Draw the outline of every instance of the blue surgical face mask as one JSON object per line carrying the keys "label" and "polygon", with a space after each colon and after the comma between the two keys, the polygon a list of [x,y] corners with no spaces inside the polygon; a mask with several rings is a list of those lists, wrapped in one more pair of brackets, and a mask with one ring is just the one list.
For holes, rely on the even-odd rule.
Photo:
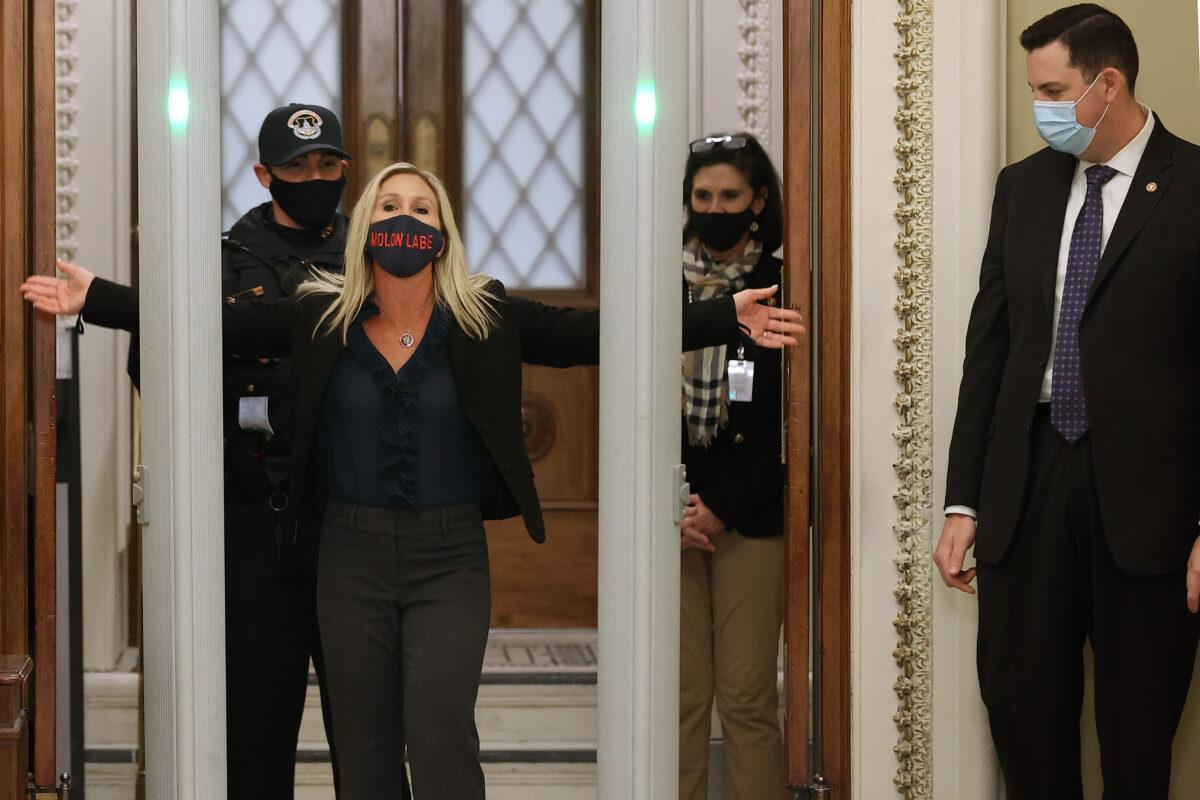
{"label": "blue surgical face mask", "polygon": [[1095,127],[1085,127],[1078,121],[1076,107],[1095,85],[1101,76],[1097,75],[1093,82],[1077,101],[1034,101],[1035,124],[1041,137],[1054,150],[1077,156],[1086,150],[1094,138],[1100,123],[1107,114],[1108,105]]}

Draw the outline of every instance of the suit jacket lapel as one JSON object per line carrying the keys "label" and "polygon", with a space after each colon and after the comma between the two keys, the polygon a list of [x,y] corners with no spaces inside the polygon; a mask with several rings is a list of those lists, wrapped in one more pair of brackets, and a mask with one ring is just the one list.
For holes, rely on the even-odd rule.
{"label": "suit jacket lapel", "polygon": [[1040,202],[1036,211],[1035,224],[1031,230],[1038,232],[1034,244],[1034,262],[1038,265],[1041,290],[1046,310],[1052,317],[1054,305],[1060,247],[1064,224],[1074,224],[1065,220],[1066,209],[1078,161],[1074,157],[1055,152],[1052,166],[1044,172],[1045,181],[1038,193]]}
{"label": "suit jacket lapel", "polygon": [[[1105,279],[1111,272],[1120,258],[1146,223],[1164,194],[1170,181],[1170,168],[1172,159],[1170,135],[1156,115],[1154,127],[1104,251],[1089,296],[1089,303]],[[1153,192],[1147,188],[1150,183],[1158,184]]]}

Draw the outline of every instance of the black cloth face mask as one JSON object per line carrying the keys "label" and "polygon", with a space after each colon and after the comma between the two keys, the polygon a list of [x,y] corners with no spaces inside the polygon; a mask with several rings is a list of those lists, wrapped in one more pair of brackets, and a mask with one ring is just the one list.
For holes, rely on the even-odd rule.
{"label": "black cloth face mask", "polygon": [[370,226],[364,251],[384,270],[395,277],[405,278],[414,276],[430,265],[441,254],[444,244],[444,237],[440,230],[424,223],[414,217],[402,214],[384,219],[374,223]]}
{"label": "black cloth face mask", "polygon": [[345,175],[337,180],[314,179],[301,182],[288,182],[273,174],[269,189],[271,196],[283,211],[305,229],[321,229],[332,221],[347,182]]}
{"label": "black cloth face mask", "polygon": [[718,252],[728,251],[738,243],[750,228],[756,217],[755,213],[749,207],[741,212],[733,213],[699,213],[689,208],[689,225],[709,251]]}

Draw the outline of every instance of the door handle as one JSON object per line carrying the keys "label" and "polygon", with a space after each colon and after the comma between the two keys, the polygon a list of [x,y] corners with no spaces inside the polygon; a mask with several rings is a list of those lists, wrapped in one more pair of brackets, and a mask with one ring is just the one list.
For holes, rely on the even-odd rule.
{"label": "door handle", "polygon": [[136,521],[138,525],[148,525],[148,519],[146,504],[146,482],[147,470],[145,466],[140,464],[135,466],[133,480],[131,484],[131,504],[136,508]]}
{"label": "door handle", "polygon": [[677,465],[672,468],[672,485],[675,489],[674,523],[678,526],[682,523],[685,510],[689,506],[691,493],[690,485],[686,479],[686,465]]}

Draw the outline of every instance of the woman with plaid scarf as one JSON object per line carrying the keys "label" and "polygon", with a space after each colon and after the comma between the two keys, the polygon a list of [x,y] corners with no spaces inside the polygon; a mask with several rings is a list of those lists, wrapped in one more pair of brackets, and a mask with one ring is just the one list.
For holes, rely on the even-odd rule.
{"label": "woman with plaid scarf", "polygon": [[[741,800],[785,797],[782,739],[778,721],[777,652],[784,607],[784,546],[782,524],[784,469],[781,463],[781,357],[766,332],[755,340],[745,333],[737,340],[683,354],[682,455],[694,493],[681,528],[681,633],[680,800],[706,800],[710,721],[714,696],[722,726],[730,797]],[[779,284],[782,262],[772,254],[782,245],[783,225],[780,179],[763,148],[750,133],[718,134],[691,142],[682,193],[688,217],[683,234],[683,292],[685,304]]]}

